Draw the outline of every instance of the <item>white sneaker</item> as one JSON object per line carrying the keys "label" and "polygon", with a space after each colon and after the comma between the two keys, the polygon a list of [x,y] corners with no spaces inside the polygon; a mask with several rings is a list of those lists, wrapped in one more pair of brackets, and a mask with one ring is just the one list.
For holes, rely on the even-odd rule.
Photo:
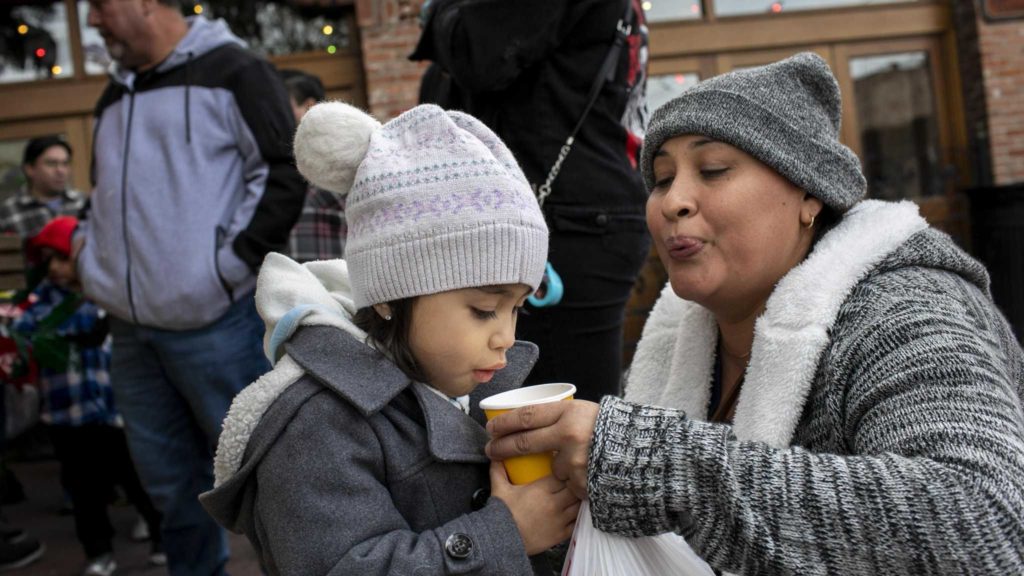
{"label": "white sneaker", "polygon": [[82,572],[82,576],[112,576],[116,570],[117,566],[112,554],[107,553],[90,560]]}
{"label": "white sneaker", "polygon": [[154,542],[151,547],[148,559],[149,564],[153,566],[165,566],[167,563],[167,557],[163,549],[162,545]]}
{"label": "white sneaker", "polygon": [[139,516],[136,521],[131,530],[130,537],[132,541],[140,542],[145,541],[150,539],[150,534],[148,526],[144,518]]}

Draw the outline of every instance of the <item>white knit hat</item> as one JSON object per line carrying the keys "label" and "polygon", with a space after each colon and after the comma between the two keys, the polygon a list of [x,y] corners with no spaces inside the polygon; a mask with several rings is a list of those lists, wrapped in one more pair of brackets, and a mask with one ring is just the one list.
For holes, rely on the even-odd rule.
{"label": "white knit hat", "polygon": [[357,307],[463,288],[522,283],[536,289],[541,282],[547,257],[548,230],[534,194],[511,153],[496,135],[474,117],[432,105],[419,105],[383,126],[361,110],[340,102],[318,103],[305,114],[297,130],[294,148],[299,171],[313,184],[345,196],[348,233],[345,249]]}

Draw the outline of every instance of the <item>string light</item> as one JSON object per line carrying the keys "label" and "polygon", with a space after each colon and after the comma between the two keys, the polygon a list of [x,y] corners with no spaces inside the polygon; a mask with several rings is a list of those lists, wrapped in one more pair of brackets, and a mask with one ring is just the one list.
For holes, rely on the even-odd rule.
{"label": "string light", "polygon": [[334,45],[329,45],[326,50],[330,54],[335,54],[338,48]]}
{"label": "string light", "polygon": [[650,11],[653,7],[651,2],[650,1],[646,1],[642,3],[642,7],[644,11]]}
{"label": "string light", "polygon": [[57,76],[61,74],[63,70],[62,69],[59,65],[54,65],[51,69],[52,75]]}
{"label": "string light", "polygon": [[193,8],[194,13],[198,15],[202,14],[204,10],[203,6],[200,4],[195,4]]}
{"label": "string light", "polygon": [[328,24],[323,26],[322,31],[324,35],[330,35],[332,34],[334,30],[332,26]]}
{"label": "string light", "polygon": [[681,85],[685,83],[685,78],[683,74],[676,74],[674,77],[675,83]]}
{"label": "string light", "polygon": [[46,56],[47,52],[45,48],[37,48],[34,53],[37,58],[40,59],[44,58]]}
{"label": "string light", "polygon": [[29,28],[26,24],[22,24],[17,27],[17,31],[19,35],[25,35],[29,32]]}
{"label": "string light", "polygon": [[691,13],[696,14],[700,13],[701,8],[699,4],[693,3],[695,4],[691,4],[690,11],[691,9]]}
{"label": "string light", "polygon": [[782,12],[783,8],[782,3],[780,2],[775,2],[771,5],[770,10],[774,13],[778,13]]}

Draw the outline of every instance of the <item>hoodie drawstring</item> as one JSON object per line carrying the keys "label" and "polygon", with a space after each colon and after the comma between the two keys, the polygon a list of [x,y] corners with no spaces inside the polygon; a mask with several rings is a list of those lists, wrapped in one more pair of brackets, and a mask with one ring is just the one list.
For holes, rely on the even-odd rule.
{"label": "hoodie drawstring", "polygon": [[193,52],[189,51],[187,55],[185,66],[185,110],[186,132],[186,143],[190,145],[191,141],[190,103],[191,69],[191,63],[193,56]]}

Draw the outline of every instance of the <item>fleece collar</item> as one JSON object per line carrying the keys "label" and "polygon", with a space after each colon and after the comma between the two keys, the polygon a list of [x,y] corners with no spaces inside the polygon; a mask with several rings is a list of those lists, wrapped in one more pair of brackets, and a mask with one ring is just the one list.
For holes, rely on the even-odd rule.
{"label": "fleece collar", "polygon": [[[839,309],[856,284],[911,236],[927,227],[914,202],[894,203],[870,200],[861,202],[845,214],[839,224],[819,241],[811,254],[779,281],[755,327],[753,347],[734,416],[733,431],[740,440],[760,441],[779,448],[789,446]],[[648,319],[627,381],[626,400],[684,410],[691,419],[704,420],[709,406],[718,331],[714,316],[700,305],[680,299],[667,284]]]}

